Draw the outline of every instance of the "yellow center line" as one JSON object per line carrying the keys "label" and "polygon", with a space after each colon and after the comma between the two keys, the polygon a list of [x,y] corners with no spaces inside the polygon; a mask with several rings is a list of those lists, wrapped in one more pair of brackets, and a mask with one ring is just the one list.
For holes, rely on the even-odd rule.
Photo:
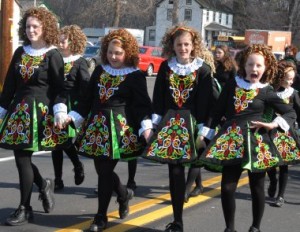
{"label": "yellow center line", "polygon": [[[117,225],[109,228],[104,231],[107,232],[118,232],[122,231],[124,232],[150,223],[151,222],[162,219],[162,218],[173,214],[173,210],[171,205],[166,207],[153,211],[150,213],[140,216]],[[218,187],[214,189],[206,192],[202,195],[200,195],[196,197],[190,198],[189,202],[185,204],[184,205],[184,209],[194,206],[200,203],[208,200],[219,195],[220,195],[220,191],[221,187]],[[239,180],[238,188],[244,185],[245,185],[249,182],[248,180],[248,176]]]}
{"label": "yellow center line", "polygon": [[[128,227],[124,228],[122,226],[129,226],[131,229],[138,226],[135,221],[139,223],[143,222],[144,225],[148,223],[169,215],[172,214],[172,206],[168,206],[163,208],[147,214],[143,216],[127,221],[126,224],[120,224],[105,230],[106,231],[124,231],[128,230]],[[145,210],[154,206],[170,200],[170,195],[171,194],[167,193],[154,198],[149,200],[143,201],[134,205],[130,206],[130,214],[132,214]],[[218,188],[205,192],[197,197],[190,198],[188,203],[184,203],[184,208],[187,208],[202,202],[210,199],[220,194],[220,186]],[[89,228],[92,221],[92,219],[76,224],[66,228],[55,231],[57,232],[82,232],[82,230]],[[221,181],[221,175],[217,176],[203,181],[203,186],[208,187],[216,184]],[[119,218],[118,210],[108,213],[108,221],[113,221]],[[244,185],[245,179],[249,180],[247,176],[246,178],[240,179],[238,187]],[[144,222],[145,219],[149,222]],[[120,230],[120,225],[122,227]],[[116,230],[113,228],[117,228]]]}

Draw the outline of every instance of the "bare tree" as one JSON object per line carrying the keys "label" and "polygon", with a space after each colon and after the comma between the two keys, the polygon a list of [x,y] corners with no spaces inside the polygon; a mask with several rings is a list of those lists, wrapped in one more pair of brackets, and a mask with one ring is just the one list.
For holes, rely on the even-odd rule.
{"label": "bare tree", "polygon": [[179,13],[179,0],[173,0],[173,4],[172,17],[172,25],[174,25],[178,24],[179,20],[178,11]]}

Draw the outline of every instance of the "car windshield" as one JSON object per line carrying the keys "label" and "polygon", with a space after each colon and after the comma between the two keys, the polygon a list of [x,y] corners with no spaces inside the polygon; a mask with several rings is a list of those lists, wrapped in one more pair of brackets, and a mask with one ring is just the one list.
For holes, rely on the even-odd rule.
{"label": "car windshield", "polygon": [[143,47],[139,47],[139,53],[141,54],[145,54],[147,50],[147,48]]}
{"label": "car windshield", "polygon": [[86,47],[85,54],[88,55],[97,55],[98,54],[99,48],[98,46],[89,46],[91,47]]}

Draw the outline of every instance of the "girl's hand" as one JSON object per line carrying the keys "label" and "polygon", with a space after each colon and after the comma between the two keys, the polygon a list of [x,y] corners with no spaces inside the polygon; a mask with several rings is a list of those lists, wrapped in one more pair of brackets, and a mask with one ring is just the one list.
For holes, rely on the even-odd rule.
{"label": "girl's hand", "polygon": [[152,129],[148,129],[146,130],[141,134],[144,136],[144,137],[147,143],[148,143],[153,134],[153,133]]}
{"label": "girl's hand", "polygon": [[198,135],[196,139],[196,140],[195,144],[196,148],[197,151],[202,148],[206,148],[206,144],[204,140],[204,136]]}
{"label": "girl's hand", "polygon": [[250,129],[251,128],[256,128],[256,132],[261,128],[263,127],[264,128],[267,130],[271,130],[278,127],[278,124],[275,122],[266,123],[266,122],[255,121],[251,121]]}

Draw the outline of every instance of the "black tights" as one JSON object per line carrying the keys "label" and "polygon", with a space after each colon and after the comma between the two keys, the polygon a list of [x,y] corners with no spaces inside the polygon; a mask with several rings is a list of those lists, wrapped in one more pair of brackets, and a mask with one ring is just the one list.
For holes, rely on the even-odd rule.
{"label": "black tights", "polygon": [[76,167],[80,165],[80,161],[77,152],[77,150],[74,144],[71,145],[71,146],[63,150],[56,150],[52,151],[52,159],[54,168],[55,178],[56,179],[62,179],[63,160],[63,151],[65,151],[65,152],[70,159],[74,167]]}
{"label": "black tights", "polygon": [[190,193],[193,184],[195,181],[196,187],[201,188],[202,182],[201,171],[200,167],[196,167],[192,165],[191,166],[189,169],[186,184],[186,192],[189,193]]}
{"label": "black tights", "polygon": [[33,152],[32,151],[20,150],[14,150],[14,153],[16,165],[18,170],[20,186],[20,195],[21,193],[20,205],[24,205],[27,209],[30,205],[30,202],[32,193],[33,183],[34,183],[38,186],[39,190],[40,190],[45,187],[46,183],[45,181],[40,174],[38,168],[33,164],[31,160]]}
{"label": "black tights", "polygon": [[[223,212],[225,220],[226,227],[234,231],[235,229],[235,220],[234,222],[235,216],[236,205],[235,200],[235,193],[239,179],[243,170],[238,166],[225,166],[223,169],[221,187],[221,196]],[[265,172],[261,173],[254,173],[248,172],[250,188],[251,192],[252,200],[252,213],[253,221],[252,226],[259,229],[263,215],[264,211],[265,203],[264,184]]]}
{"label": "black tights", "polygon": [[118,160],[103,160],[95,159],[94,162],[95,168],[98,175],[98,209],[97,214],[100,214],[106,217],[109,204],[112,194],[114,190],[118,196],[118,200],[122,201],[126,200],[127,195],[127,191],[126,187],[122,185],[118,176],[114,171],[114,169],[118,162]]}
{"label": "black tights", "polygon": [[169,169],[169,180],[171,199],[173,209],[174,221],[177,222],[182,223],[183,221],[182,216],[184,200],[185,188],[185,176],[184,167],[181,165],[176,165],[170,164],[168,165]]}
{"label": "black tights", "polygon": [[[287,184],[288,178],[288,165],[284,165],[279,167],[279,189],[277,197],[279,198],[280,197],[284,198],[284,195]],[[277,184],[276,172],[277,172],[276,168],[272,168],[267,172],[271,182]]]}
{"label": "black tights", "polygon": [[136,174],[137,164],[137,159],[131,159],[133,160],[129,160],[128,163],[128,182],[134,182],[135,174]]}

